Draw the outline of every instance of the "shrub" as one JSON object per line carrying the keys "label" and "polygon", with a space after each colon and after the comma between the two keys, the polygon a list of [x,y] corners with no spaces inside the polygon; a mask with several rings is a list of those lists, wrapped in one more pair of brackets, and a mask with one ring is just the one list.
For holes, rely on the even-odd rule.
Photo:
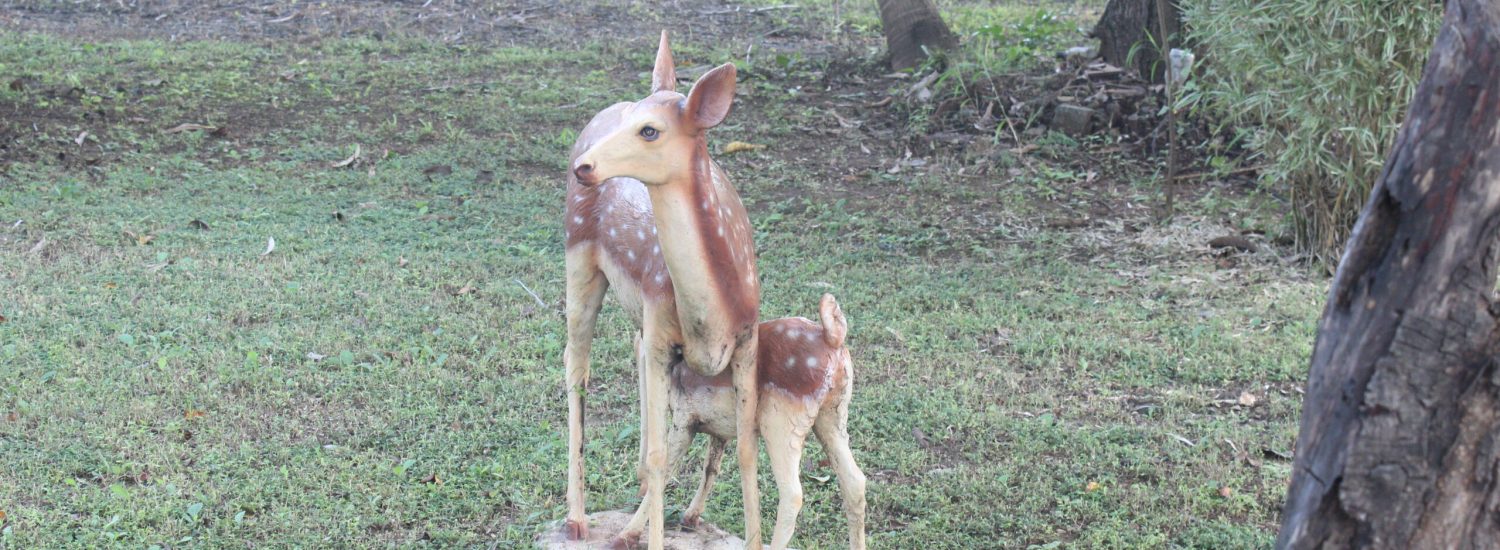
{"label": "shrub", "polygon": [[1263,173],[1263,183],[1291,198],[1293,234],[1298,247],[1325,261],[1335,260],[1380,171],[1416,85],[1441,20],[1441,2],[1377,0],[1185,0],[1181,3],[1190,41],[1198,47],[1204,67],[1195,80],[1184,88],[1181,106],[1204,109],[1223,124],[1250,128],[1248,146],[1270,166]]}

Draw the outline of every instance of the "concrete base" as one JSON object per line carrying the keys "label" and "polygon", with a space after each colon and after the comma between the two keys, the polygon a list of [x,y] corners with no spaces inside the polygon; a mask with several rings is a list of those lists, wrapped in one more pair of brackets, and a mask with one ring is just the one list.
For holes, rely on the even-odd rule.
{"label": "concrete base", "polygon": [[[628,523],[635,510],[622,510],[593,513],[589,515],[589,531],[587,541],[568,541],[561,521],[557,521],[536,538],[536,547],[541,550],[597,550],[609,548],[609,543]],[[679,525],[669,525],[665,533],[665,550],[744,550],[746,545],[742,539],[706,522],[695,528],[687,531]],[[646,547],[644,533],[640,542],[640,548]]]}

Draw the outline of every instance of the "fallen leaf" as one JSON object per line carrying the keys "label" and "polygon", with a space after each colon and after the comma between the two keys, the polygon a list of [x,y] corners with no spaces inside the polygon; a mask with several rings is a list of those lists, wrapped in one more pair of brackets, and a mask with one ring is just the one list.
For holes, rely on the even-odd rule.
{"label": "fallen leaf", "polygon": [[7,420],[11,422],[15,422],[19,420],[18,414],[14,411],[10,411],[7,415]]}
{"label": "fallen leaf", "polygon": [[273,237],[268,237],[268,242],[266,250],[259,256],[266,256],[275,251],[276,245],[275,241]]}
{"label": "fallen leaf", "polygon": [[345,160],[331,164],[331,168],[340,168],[353,166],[357,162],[361,155],[361,148],[359,144],[356,144],[354,153]]}
{"label": "fallen leaf", "polygon": [[149,87],[157,87],[162,85],[165,81],[164,79],[158,78],[141,82],[142,85]]}
{"label": "fallen leaf", "polygon": [[332,216],[336,221],[341,222],[345,221],[345,215],[340,211],[334,211]]}
{"label": "fallen leaf", "polygon": [[325,358],[326,356],[322,354],[319,354],[315,352],[309,352],[308,352],[305,357],[315,362],[319,361]]}
{"label": "fallen leaf", "polygon": [[195,219],[189,222],[189,226],[195,229],[202,230],[209,230],[210,226],[204,222],[198,219]]}
{"label": "fallen leaf", "polygon": [[1255,395],[1249,392],[1242,392],[1237,399],[1239,405],[1247,407],[1252,407],[1256,404],[1258,400]]}
{"label": "fallen leaf", "polygon": [[1186,446],[1192,447],[1196,446],[1194,442],[1180,435],[1173,433],[1168,432],[1167,434]]}
{"label": "fallen leaf", "polygon": [[211,130],[217,130],[217,127],[197,124],[193,123],[184,123],[162,131],[164,132],[162,133],[171,134],[193,131]]}
{"label": "fallen leaf", "polygon": [[883,99],[875,102],[870,103],[866,103],[864,106],[867,108],[878,108],[885,107],[891,104],[894,100],[894,96],[888,96]]}
{"label": "fallen leaf", "polygon": [[442,176],[451,175],[453,171],[451,165],[441,164],[429,166],[422,171],[422,173],[430,178],[434,176]]}
{"label": "fallen leaf", "polygon": [[748,143],[740,141],[733,141],[723,146],[721,150],[721,155],[727,155],[764,149],[766,145]]}
{"label": "fallen leaf", "polygon": [[82,146],[84,142],[90,135],[88,131],[83,131],[73,140],[76,145]]}
{"label": "fallen leaf", "polygon": [[1208,242],[1209,246],[1216,249],[1231,248],[1237,249],[1246,252],[1255,252],[1259,249],[1253,242],[1243,236],[1235,235],[1229,235],[1212,239]]}
{"label": "fallen leaf", "polygon": [[187,409],[184,413],[184,418],[188,420],[192,420],[204,417],[206,416],[206,412],[202,410],[198,409]]}
{"label": "fallen leaf", "polygon": [[495,175],[493,171],[489,170],[480,170],[476,175],[473,183],[476,185],[488,185],[493,183]]}
{"label": "fallen leaf", "polygon": [[398,258],[398,267],[405,267],[410,262],[402,256]]}
{"label": "fallen leaf", "polygon": [[4,521],[6,517],[6,513],[2,510],[0,510],[0,522]]}
{"label": "fallen leaf", "polygon": [[1097,482],[1091,481],[1086,484],[1085,491],[1088,492],[1094,492],[1102,489],[1102,485]]}
{"label": "fallen leaf", "polygon": [[441,485],[443,484],[443,481],[436,473],[432,473],[422,479],[421,482],[422,483]]}
{"label": "fallen leaf", "polygon": [[102,287],[107,290],[112,290],[118,287],[117,283],[110,281],[112,282],[106,282]]}
{"label": "fallen leaf", "polygon": [[137,245],[144,246],[150,244],[155,238],[153,235],[141,235],[136,238]]}
{"label": "fallen leaf", "polygon": [[913,428],[911,432],[914,437],[920,446],[925,447],[929,446],[929,440],[926,434],[919,428]]}
{"label": "fallen leaf", "polygon": [[23,91],[25,88],[25,82],[21,79],[18,78],[13,80],[9,84],[9,89],[13,91]]}
{"label": "fallen leaf", "polygon": [[449,287],[450,294],[454,296],[460,296],[475,293],[476,289],[467,283],[462,287],[456,288]]}
{"label": "fallen leaf", "polygon": [[1230,487],[1224,486],[1219,488],[1218,493],[1222,498],[1227,498],[1232,497],[1233,491]]}
{"label": "fallen leaf", "polygon": [[47,243],[46,237],[42,237],[28,252],[29,255],[35,255],[42,251]]}

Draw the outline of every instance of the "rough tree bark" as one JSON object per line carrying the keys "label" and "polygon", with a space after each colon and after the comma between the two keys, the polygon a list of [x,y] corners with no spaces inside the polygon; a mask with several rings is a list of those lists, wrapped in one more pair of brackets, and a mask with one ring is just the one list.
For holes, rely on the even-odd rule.
{"label": "rough tree bark", "polygon": [[1279,548],[1500,548],[1500,342],[1500,304],[1495,297],[1500,225],[1500,4],[1490,0],[1450,0],[1442,28],[1393,151],[1358,222],[1331,287],[1312,358],[1294,469],[1278,542]]}
{"label": "rough tree bark", "polygon": [[888,45],[891,67],[897,70],[915,67],[927,59],[929,51],[950,50],[957,46],[957,38],[943,20],[932,0],[878,0],[878,4],[883,31]]}
{"label": "rough tree bark", "polygon": [[[1110,0],[1091,34],[1100,40],[1100,55],[1106,62],[1121,67],[1133,68],[1144,77],[1156,82],[1164,81],[1165,63],[1164,58],[1158,50],[1157,45],[1166,43],[1160,36],[1156,0]],[[1181,11],[1177,1],[1169,1],[1171,15],[1166,25],[1169,36],[1177,36],[1181,30]],[[1174,47],[1181,42],[1173,42]],[[1134,57],[1130,54],[1135,49]]]}

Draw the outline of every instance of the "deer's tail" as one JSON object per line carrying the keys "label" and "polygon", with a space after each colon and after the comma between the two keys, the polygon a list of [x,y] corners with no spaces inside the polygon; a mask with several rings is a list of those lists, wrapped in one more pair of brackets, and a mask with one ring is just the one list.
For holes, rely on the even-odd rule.
{"label": "deer's tail", "polygon": [[844,344],[848,327],[846,319],[838,303],[832,294],[825,293],[821,298],[819,310],[825,343],[834,348],[841,348]]}

